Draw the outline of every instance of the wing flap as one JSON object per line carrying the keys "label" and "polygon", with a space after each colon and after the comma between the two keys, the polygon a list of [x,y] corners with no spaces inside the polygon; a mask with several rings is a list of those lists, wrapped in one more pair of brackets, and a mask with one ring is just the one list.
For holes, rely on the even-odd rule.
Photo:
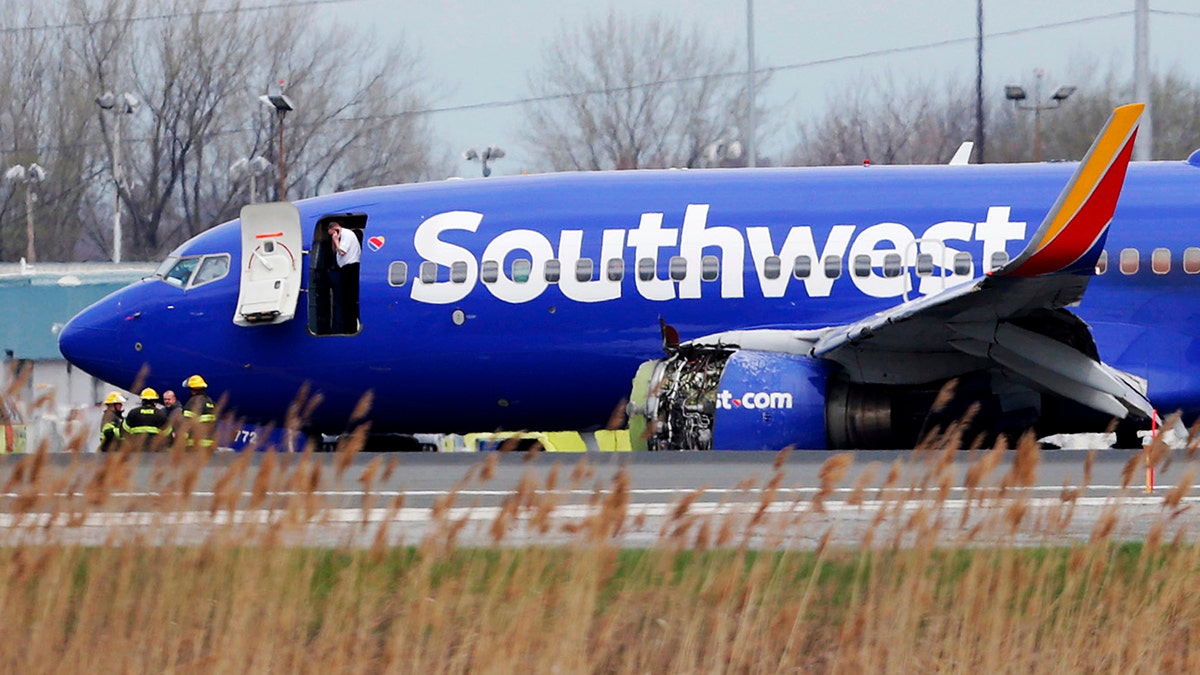
{"label": "wing flap", "polygon": [[953,325],[953,329],[968,340],[950,340],[951,347],[975,356],[984,356],[1013,372],[1050,390],[1122,419],[1130,413],[1146,416],[1151,415],[1152,407],[1144,392],[1134,388],[1123,374],[1105,364],[1092,360],[1075,349],[1051,338],[1011,324],[986,324],[973,323]]}
{"label": "wing flap", "polygon": [[[1061,311],[1082,298],[1107,234],[1123,184],[1143,105],[1130,105],[1117,108],[1023,252],[999,270],[975,281],[907,302],[849,324],[827,328],[815,341],[810,355],[837,362],[863,381],[881,381],[885,378],[861,371],[864,365],[885,363],[905,355],[967,354],[1010,371],[1048,390],[1117,417],[1149,414],[1151,407],[1143,388],[1134,387],[1135,379],[1052,337],[1012,325],[1046,310]],[[990,336],[973,332],[972,323],[989,326]],[[1077,329],[1087,331],[1081,321]]]}

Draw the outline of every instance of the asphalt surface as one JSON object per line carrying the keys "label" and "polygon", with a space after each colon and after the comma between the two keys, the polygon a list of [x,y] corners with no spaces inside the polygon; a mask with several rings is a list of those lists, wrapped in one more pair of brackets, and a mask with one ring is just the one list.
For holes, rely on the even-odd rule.
{"label": "asphalt surface", "polygon": [[1082,541],[1101,535],[1130,540],[1158,536],[1191,538],[1200,527],[1196,498],[1177,488],[1196,466],[1181,450],[1169,454],[1156,466],[1154,491],[1146,492],[1145,454],[1132,451],[1060,451],[992,456],[993,469],[984,471],[980,452],[918,453],[911,451],[875,451],[840,454],[825,451],[759,452],[460,454],[217,454],[207,461],[197,456],[133,455],[122,458],[93,455],[6,456],[0,459],[0,541],[51,540],[98,544],[129,540],[192,544],[237,528],[298,545],[343,546],[437,542],[471,545],[559,544],[600,539],[626,546],[680,545],[812,548],[821,545],[909,545],[930,538],[947,545],[999,542],[1020,545]]}

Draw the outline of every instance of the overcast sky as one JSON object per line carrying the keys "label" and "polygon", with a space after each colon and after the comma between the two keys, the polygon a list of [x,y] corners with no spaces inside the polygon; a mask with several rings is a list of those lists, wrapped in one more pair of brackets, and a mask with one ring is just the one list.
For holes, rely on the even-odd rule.
{"label": "overcast sky", "polygon": [[[753,0],[757,67],[778,67],[762,97],[777,110],[783,129],[761,149],[772,154],[794,145],[796,121],[820,111],[840,82],[888,72],[900,82],[912,77],[956,78],[973,83],[975,70],[976,3],[971,0],[869,1]],[[563,29],[614,9],[623,14],[677,17],[703,25],[738,49],[745,67],[746,7],[745,0],[524,0],[440,0],[432,2],[389,0],[334,0],[318,9],[319,16],[372,30],[384,41],[401,35],[418,49],[427,73],[437,84],[435,107],[451,107],[517,99],[529,95],[527,75],[540,67],[543,46]],[[1035,68],[1044,68],[1047,90],[1066,83],[1072,64],[1094,63],[1132,73],[1134,0],[984,0],[984,43],[985,89],[998,95],[1006,82],[1032,86]],[[518,139],[521,106],[495,107],[432,113],[438,140],[456,153],[470,146],[501,145],[509,155],[493,164],[497,176],[532,169]],[[1175,66],[1200,80],[1200,57],[1196,56],[1195,37],[1200,31],[1200,5],[1194,0],[1151,0],[1151,67],[1159,71]],[[461,162],[459,175],[478,175],[479,166]],[[956,39],[961,41],[923,49],[912,48]],[[875,57],[859,55],[897,49]]]}

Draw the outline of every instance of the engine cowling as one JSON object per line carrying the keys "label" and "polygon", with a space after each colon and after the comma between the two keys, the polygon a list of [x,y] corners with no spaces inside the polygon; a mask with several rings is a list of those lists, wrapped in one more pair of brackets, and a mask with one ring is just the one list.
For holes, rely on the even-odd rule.
{"label": "engine cowling", "polygon": [[641,442],[650,450],[685,449],[776,450],[791,446],[802,448],[828,448],[826,426],[827,388],[831,368],[825,362],[799,355],[712,347],[683,348],[667,359],[648,362],[639,369],[630,400],[630,429],[636,450]]}

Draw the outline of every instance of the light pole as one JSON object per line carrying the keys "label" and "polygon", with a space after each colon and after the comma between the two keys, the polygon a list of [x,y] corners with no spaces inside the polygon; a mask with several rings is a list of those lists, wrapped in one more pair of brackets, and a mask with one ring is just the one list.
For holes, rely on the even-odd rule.
{"label": "light pole", "polygon": [[1006,99],[1011,100],[1018,109],[1022,110],[1033,111],[1035,118],[1035,154],[1034,161],[1042,162],[1042,146],[1040,128],[1040,113],[1044,110],[1050,110],[1057,109],[1076,90],[1076,86],[1062,85],[1052,94],[1051,99],[1048,103],[1042,104],[1042,82],[1045,72],[1039,68],[1034,71],[1036,76],[1035,95],[1033,104],[1022,103],[1028,98],[1024,88],[1018,85],[1006,85],[1005,90]]}
{"label": "light pole", "polygon": [[279,176],[279,201],[287,201],[286,186],[286,165],[284,145],[284,121],[286,114],[294,109],[294,104],[287,96],[281,93],[269,93],[259,97],[261,102],[275,111],[277,119],[279,152],[278,156]]}
{"label": "light pole", "polygon": [[474,148],[470,148],[463,152],[463,158],[468,161],[480,160],[482,167],[482,176],[487,177],[491,175],[491,169],[488,165],[489,161],[501,158],[505,156],[504,150],[497,146],[488,146],[484,150],[480,151]]}
{"label": "light pole", "polygon": [[140,102],[133,94],[126,92],[116,96],[110,91],[106,91],[95,98],[96,103],[102,110],[111,111],[114,115],[112,150],[112,171],[115,189],[113,233],[113,247],[112,262],[121,263],[121,244],[122,240],[121,221],[121,188],[123,177],[121,162],[121,149],[120,132],[122,115],[136,113],[140,106]]}
{"label": "light pole", "polygon": [[258,202],[257,179],[269,173],[272,167],[271,163],[262,156],[256,156],[251,158],[241,158],[234,162],[230,167],[229,171],[234,181],[239,182],[244,179],[248,179],[249,185],[249,203],[253,204]]}
{"label": "light pole", "polygon": [[33,207],[36,197],[33,191],[34,184],[43,182],[47,175],[45,170],[36,163],[32,163],[27,167],[20,165],[13,165],[4,175],[5,179],[13,183],[23,184],[25,189],[26,223],[27,245],[26,260],[30,263],[36,262],[34,231]]}

